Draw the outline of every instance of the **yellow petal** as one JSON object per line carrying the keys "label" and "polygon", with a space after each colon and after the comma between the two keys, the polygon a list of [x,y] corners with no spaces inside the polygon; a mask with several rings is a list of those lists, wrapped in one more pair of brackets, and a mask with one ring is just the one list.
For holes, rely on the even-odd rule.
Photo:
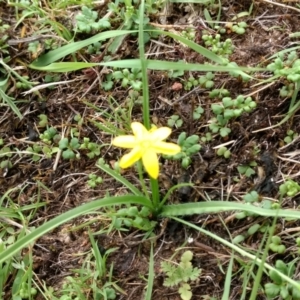
{"label": "yellow petal", "polygon": [[130,135],[119,136],[113,139],[112,141],[112,145],[119,147],[126,148],[134,148],[136,145],[136,138],[134,136]]}
{"label": "yellow petal", "polygon": [[142,157],[142,153],[141,152],[140,147],[135,147],[134,149],[129,152],[129,153],[124,155],[120,160],[120,162],[119,164],[121,168],[127,168],[134,164],[136,162]]}
{"label": "yellow petal", "polygon": [[181,147],[178,145],[173,143],[161,142],[156,142],[156,143],[152,145],[152,149],[157,153],[159,153],[169,155],[174,155],[181,152]]}
{"label": "yellow petal", "polygon": [[152,178],[157,179],[157,178],[159,174],[159,164],[157,155],[154,151],[150,150],[149,150],[145,152],[142,158],[142,161],[146,171]]}
{"label": "yellow petal", "polygon": [[131,125],[132,130],[135,137],[140,140],[145,137],[148,133],[147,129],[144,126],[144,125],[138,122],[132,122]]}
{"label": "yellow petal", "polygon": [[171,129],[167,127],[163,127],[159,128],[150,133],[151,139],[153,141],[162,141],[166,139],[171,133]]}

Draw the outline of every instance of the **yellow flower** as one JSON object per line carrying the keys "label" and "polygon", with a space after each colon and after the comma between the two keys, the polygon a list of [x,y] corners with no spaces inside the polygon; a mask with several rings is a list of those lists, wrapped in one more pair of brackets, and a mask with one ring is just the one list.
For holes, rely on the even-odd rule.
{"label": "yellow flower", "polygon": [[171,134],[171,129],[167,127],[155,128],[148,131],[141,123],[137,122],[133,122],[131,126],[133,133],[133,135],[120,136],[113,139],[112,144],[115,146],[123,148],[133,148],[129,153],[124,155],[120,160],[120,168],[128,168],[140,159],[142,159],[142,162],[146,170],[151,177],[155,179],[158,177],[159,171],[159,164],[157,154],[159,153],[169,155],[175,155],[181,151],[181,147],[173,143],[168,143],[163,141]]}

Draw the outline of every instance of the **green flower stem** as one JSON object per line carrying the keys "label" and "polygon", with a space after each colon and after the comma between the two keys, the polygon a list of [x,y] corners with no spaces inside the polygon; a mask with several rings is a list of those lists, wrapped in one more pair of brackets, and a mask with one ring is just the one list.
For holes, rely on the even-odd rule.
{"label": "green flower stem", "polygon": [[[150,113],[149,106],[150,108],[149,99],[148,79],[147,68],[147,59],[145,58],[144,39],[144,34],[143,21],[145,5],[144,1],[142,0],[140,5],[139,26],[139,35],[138,39],[139,47],[139,53],[141,64],[142,77],[143,83],[143,119],[144,125],[148,130],[151,128],[150,117]],[[156,214],[158,213],[159,207],[159,190],[158,183],[157,179],[150,178],[151,185],[152,197],[153,206]]]}
{"label": "green flower stem", "polygon": [[138,172],[139,176],[139,178],[142,188],[143,192],[146,198],[150,199],[149,195],[145,182],[143,174],[143,166],[141,161],[140,159],[137,163]]}
{"label": "green flower stem", "polygon": [[159,189],[158,184],[158,180],[156,179],[150,178],[151,187],[152,195],[152,200],[153,206],[155,211],[154,212],[156,216],[159,213],[160,203]]}

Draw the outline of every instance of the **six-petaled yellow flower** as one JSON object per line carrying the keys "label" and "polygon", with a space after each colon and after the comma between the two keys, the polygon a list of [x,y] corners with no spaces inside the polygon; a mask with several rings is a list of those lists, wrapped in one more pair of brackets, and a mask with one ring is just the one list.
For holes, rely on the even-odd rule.
{"label": "six-petaled yellow flower", "polygon": [[152,178],[157,179],[159,172],[159,165],[157,153],[158,154],[174,155],[181,152],[181,148],[177,144],[165,142],[164,141],[171,133],[171,129],[167,127],[155,128],[148,131],[141,123],[137,122],[132,122],[131,127],[134,135],[129,135],[119,136],[113,139],[112,144],[117,147],[133,149],[129,153],[124,155],[120,160],[120,168],[128,168],[140,159],[141,159],[145,169]]}

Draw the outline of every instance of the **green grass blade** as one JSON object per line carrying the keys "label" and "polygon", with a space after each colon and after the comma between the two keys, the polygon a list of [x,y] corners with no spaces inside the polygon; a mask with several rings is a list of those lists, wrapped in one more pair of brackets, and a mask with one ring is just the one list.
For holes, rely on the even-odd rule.
{"label": "green grass blade", "polygon": [[[195,71],[203,71],[208,72],[206,71],[219,72],[228,72],[240,70],[243,71],[262,71],[266,69],[262,68],[237,67],[227,66],[219,66],[207,64],[198,64],[178,62],[173,62],[157,60],[147,60],[147,68],[154,70],[172,70]],[[99,64],[99,65],[112,67],[125,68],[141,68],[141,63],[139,59],[128,59],[130,60],[125,60],[105,62]]]}
{"label": "green grass blade", "polygon": [[[211,232],[197,226],[189,222],[176,217],[171,218],[186,225],[197,230],[198,231],[216,240],[233,250],[237,252],[241,255],[250,259],[258,265],[258,266],[263,263],[261,259],[260,259],[256,256],[251,254],[228,241]],[[270,265],[266,263],[264,263],[265,268],[271,270],[275,272],[285,281],[286,281],[292,285],[296,288],[300,290],[300,284]]]}
{"label": "green grass blade", "polygon": [[151,242],[150,256],[149,261],[149,269],[148,278],[147,289],[145,297],[145,300],[151,300],[152,298],[152,293],[154,281],[155,274],[154,271],[154,261],[153,246],[153,242]]}
{"label": "green grass blade", "polygon": [[110,31],[102,32],[93,36],[92,37],[82,41],[71,43],[56,49],[45,54],[36,59],[29,67],[35,69],[46,66],[66,56],[74,53],[82,48],[94,43],[114,37],[131,33],[137,31],[123,30],[112,30]]}
{"label": "green grass blade", "polygon": [[152,32],[158,33],[172,37],[174,39],[179,41],[195,51],[205,57],[214,62],[218,64],[223,64],[226,62],[222,57],[217,55],[211,51],[202,46],[198,45],[198,44],[183,37],[167,31],[155,30]]}
{"label": "green grass blade", "polygon": [[[256,300],[259,293],[259,290],[261,286],[261,282],[264,270],[264,264],[265,264],[268,257],[269,251],[269,247],[272,241],[272,238],[274,234],[277,222],[277,218],[275,217],[273,220],[272,225],[269,229],[268,227],[268,237],[267,241],[261,260],[262,263],[260,264],[255,276],[254,282],[251,293],[249,299],[250,300]],[[266,231],[265,235],[265,237],[267,233]]]}
{"label": "green grass blade", "polygon": [[[57,49],[51,51],[41,56],[34,61],[30,66],[31,68],[35,69],[39,69],[48,65],[66,56],[74,53],[79,50],[96,42],[119,36],[137,32],[136,30],[113,30],[111,31],[103,32],[85,40],[68,44]],[[209,59],[219,64],[224,64],[224,59],[207,49],[183,37],[167,31],[157,30],[149,30],[149,31],[162,34],[167,35],[183,43],[192,49]]]}
{"label": "green grass blade", "polygon": [[160,203],[160,208],[161,208],[170,196],[174,190],[179,189],[179,188],[188,186],[193,187],[193,184],[191,183],[181,183],[179,184],[178,184],[174,186],[173,186],[169,189],[164,197]]}
{"label": "green grass blade", "polygon": [[[105,120],[105,124],[103,124],[94,120],[90,118],[88,118],[89,123],[90,122],[100,130],[104,132],[108,133],[112,135],[121,135],[125,133],[121,130],[120,130],[109,122],[110,121]],[[85,101],[82,101],[82,102],[91,107],[93,107],[93,105]],[[109,119],[109,116],[108,115],[104,115],[107,116]],[[96,107],[93,108],[96,110]]]}
{"label": "green grass blade", "polygon": [[[146,61],[148,69],[165,71],[166,70],[181,70],[186,71],[221,72],[244,71],[248,71],[252,72],[259,71],[265,71],[265,68],[234,67],[230,66],[225,66],[205,64],[194,64],[190,63],[174,62],[155,60],[148,60]],[[55,72],[65,72],[77,70],[97,66],[103,66],[121,68],[137,68],[141,69],[141,59],[130,59],[126,60],[112,61],[100,63],[71,62],[52,63],[49,65],[41,66],[33,64],[29,66],[34,69],[39,70]]]}
{"label": "green grass blade", "polygon": [[224,289],[222,297],[222,300],[226,300],[230,299],[230,290],[232,278],[232,273],[234,258],[234,253],[232,253],[230,261],[228,267],[226,276],[224,285]]}
{"label": "green grass blade", "polygon": [[125,196],[113,197],[108,197],[93,201],[80,206],[70,210],[54,218],[37,228],[27,235],[19,239],[0,254],[0,264],[6,260],[7,260],[27,246],[48,232],[61,225],[75,218],[80,216],[97,210],[102,207],[115,205],[130,204],[139,204],[148,207],[152,210],[152,204],[150,200],[142,196],[130,195]]}
{"label": "green grass blade", "polygon": [[5,93],[8,80],[9,77],[8,77],[5,79],[0,81],[0,100],[2,99],[13,111],[19,118],[21,120],[23,117],[17,106],[15,105],[14,101],[15,99],[9,96]]}
{"label": "green grass blade", "polygon": [[214,28],[214,23],[208,10],[207,9],[206,7],[203,12],[205,17],[206,21],[208,21],[208,25],[212,28]]}
{"label": "green grass blade", "polygon": [[59,63],[51,63],[50,65],[40,66],[32,64],[31,63],[30,68],[41,71],[56,72],[57,72],[61,73],[74,71],[86,68],[94,67],[100,65],[97,63],[75,62],[61,62]]}
{"label": "green grass blade", "polygon": [[116,180],[121,183],[131,191],[134,195],[139,196],[143,196],[143,193],[133,185],[126,179],[122,176],[112,169],[108,167],[101,163],[97,163],[96,166],[103,170],[105,172],[109,175]]}
{"label": "green grass blade", "polygon": [[175,216],[196,214],[213,213],[217,213],[227,211],[245,211],[257,214],[258,215],[272,217],[283,217],[300,219],[300,210],[277,209],[279,210],[266,209],[247,204],[231,202],[215,201],[210,201],[212,202],[190,203],[164,206],[161,211],[160,215],[164,217],[168,217]]}

